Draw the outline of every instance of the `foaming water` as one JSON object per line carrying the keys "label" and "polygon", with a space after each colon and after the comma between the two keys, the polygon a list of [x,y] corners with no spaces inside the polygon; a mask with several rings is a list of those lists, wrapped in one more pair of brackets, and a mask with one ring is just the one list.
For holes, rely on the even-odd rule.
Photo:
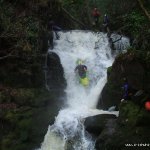
{"label": "foaming water", "polygon": [[[59,111],[59,113],[55,120],[55,123],[51,126],[49,126],[47,133],[40,149],[41,150],[94,150],[94,141],[90,135],[85,131],[83,124],[85,117],[92,116],[98,114],[113,114],[118,115],[118,112],[111,112],[100,110],[95,109],[99,95],[101,92],[106,82],[106,76],[107,68],[112,65],[114,59],[112,55],[111,56],[111,51],[106,34],[100,33],[95,33],[88,31],[72,31],[68,32],[60,32],[60,40],[55,40],[54,42],[55,46],[53,50],[48,51],[53,51],[59,55],[64,71],[64,75],[67,83],[66,93],[67,97],[66,101],[67,107]],[[74,70],[76,66],[76,61],[81,58],[88,69],[88,76],[90,80],[90,85],[86,88],[79,84],[79,82]]]}
{"label": "foaming water", "polygon": [[[112,34],[111,37],[114,42],[115,42],[114,45],[117,50],[121,52],[124,50],[126,51],[126,50],[130,45],[129,39],[128,38],[121,35],[116,34]],[[114,41],[118,40],[117,41],[117,42]]]}

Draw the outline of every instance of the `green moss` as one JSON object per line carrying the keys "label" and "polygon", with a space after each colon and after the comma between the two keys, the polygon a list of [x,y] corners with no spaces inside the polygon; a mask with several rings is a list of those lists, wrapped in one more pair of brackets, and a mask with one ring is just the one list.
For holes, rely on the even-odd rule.
{"label": "green moss", "polygon": [[24,119],[18,122],[18,128],[22,129],[23,130],[29,130],[31,128],[32,122],[31,118],[29,119]]}
{"label": "green moss", "polygon": [[111,66],[107,68],[107,76],[108,80],[109,80],[111,72],[112,72],[112,66]]}
{"label": "green moss", "polygon": [[[17,105],[17,109],[11,110],[5,110],[5,112],[2,117],[3,119],[7,121],[9,128],[3,133],[3,137],[0,137],[2,141],[2,150],[10,150],[10,146],[13,150],[20,150],[32,149],[42,142],[45,134],[46,134],[48,125],[54,122],[54,118],[57,114],[56,113],[58,110],[57,103],[55,103],[56,99],[56,94],[50,92],[44,89],[36,88],[26,89],[28,88],[21,88],[13,90],[15,91],[12,99],[20,105]],[[48,104],[50,101],[50,105]]]}
{"label": "green moss", "polygon": [[9,121],[10,123],[15,124],[16,124],[17,121],[18,123],[19,117],[16,113],[15,113],[12,111],[8,111],[5,116],[5,119]]}
{"label": "green moss", "polygon": [[[23,106],[43,106],[48,99],[53,98],[52,94],[48,92],[48,91],[44,89],[30,88],[17,88],[19,89],[14,89],[12,90],[12,94],[10,95],[6,95],[8,96],[7,100],[11,98],[12,100],[13,98],[13,102],[17,103],[20,107],[20,105]],[[1,98],[2,96],[1,100],[2,100],[6,97],[5,96],[2,92],[1,94]]]}
{"label": "green moss", "polygon": [[123,123],[124,121],[126,125],[133,126],[136,124],[138,117],[138,113],[139,115],[140,108],[139,106],[134,104],[135,103],[129,102],[125,102],[121,103],[120,107],[119,120],[120,118]]}
{"label": "green moss", "polygon": [[147,111],[142,107],[131,102],[123,102],[122,104],[121,102],[120,109],[119,117],[120,123],[123,123],[124,125],[132,127],[137,126],[143,126],[145,127],[150,125],[150,116],[148,111]]}
{"label": "green moss", "polygon": [[138,11],[132,11],[130,14],[129,13],[125,19],[125,21],[130,28],[131,33],[135,35],[138,35],[142,27],[145,26],[146,22],[147,24],[147,19],[143,14]]}
{"label": "green moss", "polygon": [[17,92],[16,96],[14,97],[16,102],[21,105],[25,104],[29,104],[32,103],[35,96],[33,89],[19,89],[15,92]]}
{"label": "green moss", "polygon": [[[49,18],[44,14],[51,14],[49,9],[48,2],[51,3],[51,0],[45,0],[35,1],[29,2],[24,0],[16,2],[17,1],[6,1],[2,0],[0,3],[0,28],[2,37],[0,38],[1,48],[2,49],[1,56],[10,54],[10,53],[14,56],[0,61],[2,62],[0,66],[1,70],[0,77],[0,82],[4,88],[4,90],[0,91],[0,103],[5,103],[12,102],[17,105],[17,109],[7,109],[0,111],[0,117],[5,122],[3,127],[5,131],[0,134],[0,146],[2,150],[27,150],[31,149],[41,143],[47,130],[47,128],[50,122],[54,121],[54,117],[56,114],[58,107],[54,104],[56,99],[56,94],[50,93],[44,88],[44,74],[42,69],[43,61],[45,64],[45,59],[42,54],[43,53],[41,44],[43,40],[44,35],[43,34],[47,33],[47,23]],[[37,10],[41,12],[40,15],[37,15]],[[56,4],[55,8],[57,8],[57,2],[53,2],[53,4]]]}
{"label": "green moss", "polygon": [[5,93],[4,95],[4,92],[0,92],[0,103],[7,102],[7,100],[9,99],[9,95],[8,97]]}
{"label": "green moss", "polygon": [[16,142],[15,138],[16,139],[15,133],[11,132],[9,134],[2,139],[1,144],[2,145],[1,148],[3,150],[12,150],[12,147],[13,143],[17,143]]}
{"label": "green moss", "polygon": [[107,68],[107,74],[110,74],[112,70],[112,66],[111,66]]}
{"label": "green moss", "polygon": [[19,138],[19,140],[23,142],[26,141],[27,141],[28,138],[30,133],[25,130],[26,131],[21,131]]}
{"label": "green moss", "polygon": [[11,150],[11,142],[12,144],[11,139],[7,138],[6,138],[2,140],[2,148],[1,146],[2,150]]}
{"label": "green moss", "polygon": [[102,132],[101,137],[102,138],[104,138],[105,142],[104,148],[108,149],[109,150],[114,149],[112,148],[117,149],[117,148],[120,150],[124,149],[125,144],[130,143],[134,144],[135,143],[148,143],[150,138],[149,132],[150,132],[149,126],[150,121],[149,112],[146,111],[133,103],[128,101],[129,102],[122,102],[120,106],[120,111],[117,125],[114,128],[114,133],[112,134],[108,134],[107,136],[108,129],[105,130],[107,131]]}

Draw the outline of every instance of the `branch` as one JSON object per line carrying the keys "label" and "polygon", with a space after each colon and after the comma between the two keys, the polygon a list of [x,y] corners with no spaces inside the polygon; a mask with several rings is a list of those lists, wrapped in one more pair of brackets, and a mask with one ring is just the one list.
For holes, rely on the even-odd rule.
{"label": "branch", "polygon": [[12,55],[9,53],[10,54],[0,57],[0,61],[1,60],[5,59],[9,57],[21,58],[25,58],[29,59],[29,57],[38,57],[43,58],[44,56],[44,59],[47,55],[46,54],[32,55],[26,55],[22,56],[16,55]]}
{"label": "branch", "polygon": [[150,15],[146,9],[145,9],[143,4],[141,0],[138,0],[140,6],[142,10],[143,10],[145,14],[148,18],[150,21]]}
{"label": "branch", "polygon": [[67,10],[62,7],[62,9],[71,19],[84,27],[85,27],[85,25],[73,17]]}
{"label": "branch", "polygon": [[120,36],[120,38],[112,42],[113,44],[122,39],[122,36]]}
{"label": "branch", "polygon": [[118,33],[119,32],[127,27],[129,27],[129,25],[125,25],[121,27],[116,31]]}
{"label": "branch", "polygon": [[11,54],[15,51],[11,51],[8,55],[2,56],[1,55],[0,60],[6,59],[6,58],[14,56]]}
{"label": "branch", "polygon": [[84,3],[85,1],[85,6],[86,14],[89,20],[91,26],[92,25],[92,21],[93,23],[90,13],[91,15],[89,5],[89,1],[85,0]]}
{"label": "branch", "polygon": [[0,35],[0,38],[19,38],[17,36],[11,35]]}
{"label": "branch", "polygon": [[9,54],[8,55],[0,57],[0,60],[6,59],[6,58],[14,56]]}

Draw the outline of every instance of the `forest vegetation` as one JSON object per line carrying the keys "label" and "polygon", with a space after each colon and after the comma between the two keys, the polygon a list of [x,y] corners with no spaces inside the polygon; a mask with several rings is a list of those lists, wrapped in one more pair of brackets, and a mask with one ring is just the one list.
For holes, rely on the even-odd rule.
{"label": "forest vegetation", "polygon": [[[103,22],[104,13],[108,15],[110,20],[110,31],[113,33],[121,34],[130,38],[131,45],[127,52],[129,57],[134,57],[145,66],[146,75],[150,74],[150,20],[150,0],[29,0],[31,1],[23,0],[0,0],[0,104],[9,103],[14,103],[17,109],[0,109],[0,132],[0,150],[29,150],[37,147],[41,143],[46,132],[46,129],[49,124],[49,117],[44,117],[47,112],[53,116],[57,113],[55,111],[51,112],[46,107],[49,98],[53,103],[58,95],[54,92],[50,93],[45,89],[45,82],[44,78],[43,67],[45,64],[45,58],[49,46],[49,35],[50,31],[48,23],[51,19],[64,30],[72,30],[76,29],[83,30],[102,31],[101,27]],[[92,11],[95,6],[100,10],[100,18],[98,27],[93,27],[92,22]],[[127,57],[123,54],[119,54],[119,61]],[[43,125],[39,124],[34,130],[33,127],[37,125],[43,119]],[[150,81],[144,81],[146,82],[150,84]]]}

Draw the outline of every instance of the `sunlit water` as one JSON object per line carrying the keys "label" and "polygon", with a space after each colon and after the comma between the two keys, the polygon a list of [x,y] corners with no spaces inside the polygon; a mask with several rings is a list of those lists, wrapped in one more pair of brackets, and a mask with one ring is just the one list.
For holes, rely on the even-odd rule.
{"label": "sunlit water", "polygon": [[[67,107],[60,110],[58,115],[55,120],[54,124],[48,127],[48,130],[40,149],[41,150],[94,150],[94,140],[86,131],[85,133],[83,122],[86,117],[95,115],[100,114],[113,114],[117,115],[119,112],[112,112],[100,110],[95,109],[97,104],[98,98],[106,82],[107,70],[108,67],[111,66],[114,60],[114,54],[113,57],[111,51],[106,34],[100,33],[95,33],[88,31],[71,31],[69,32],[59,32],[60,38],[59,40],[54,40],[55,45],[53,50],[49,50],[49,52],[53,51],[59,55],[64,71],[64,76],[67,82],[66,95],[67,95],[66,104]],[[81,58],[88,69],[88,76],[90,80],[90,84],[87,88],[80,85],[77,77],[74,71],[76,65],[76,61]],[[121,46],[125,49],[129,44],[128,39],[124,38],[125,42],[122,42],[126,44]]]}

